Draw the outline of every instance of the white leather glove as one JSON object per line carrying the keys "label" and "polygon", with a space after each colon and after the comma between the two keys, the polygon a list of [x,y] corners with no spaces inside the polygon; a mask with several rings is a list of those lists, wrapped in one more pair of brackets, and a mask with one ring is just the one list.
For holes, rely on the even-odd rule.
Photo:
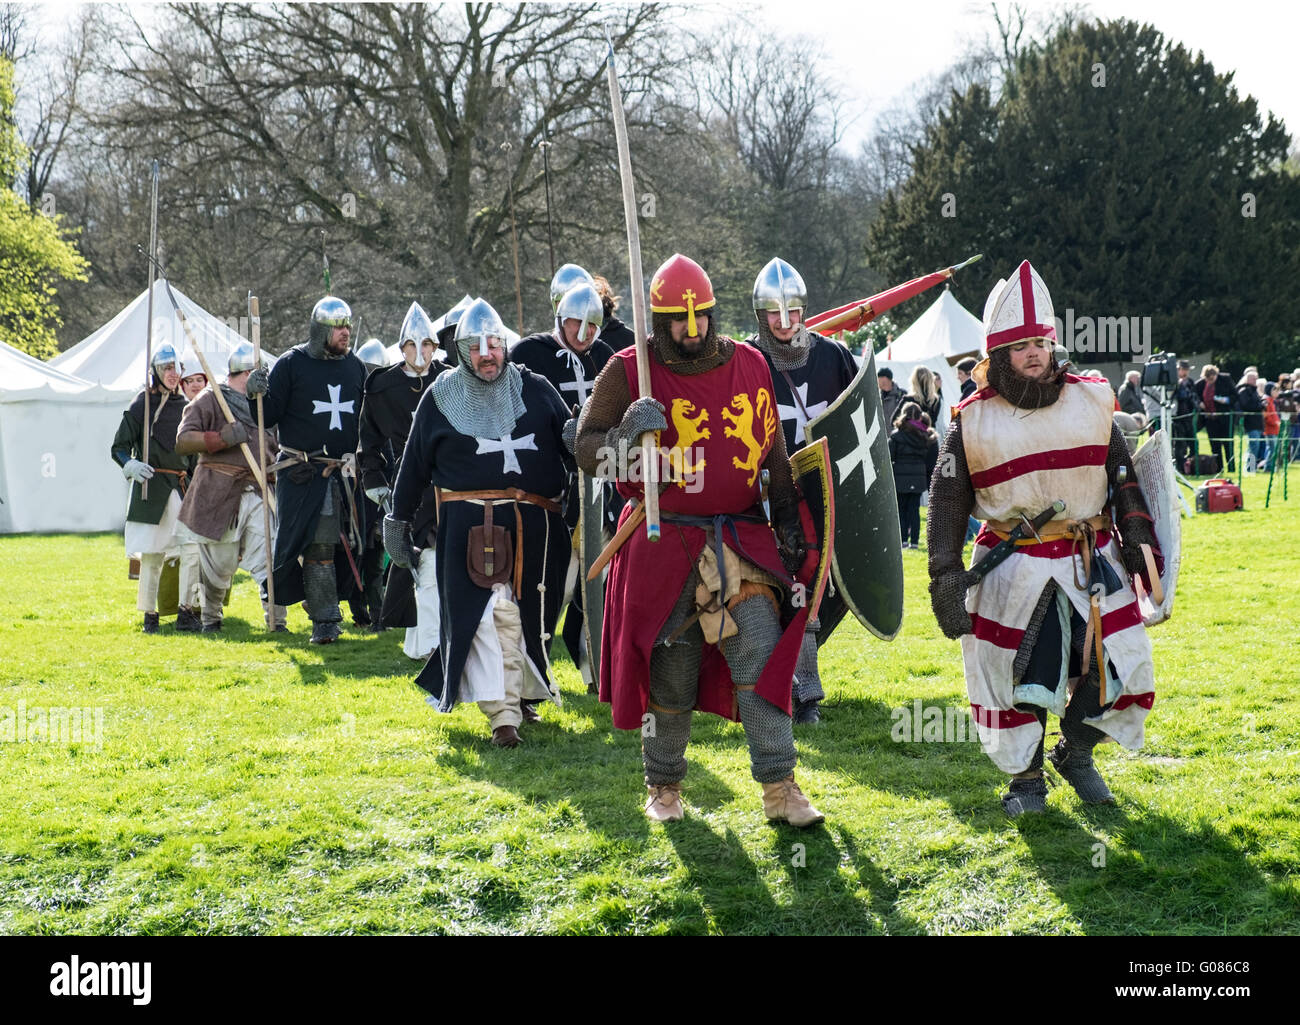
{"label": "white leather glove", "polygon": [[137,483],[141,483],[152,478],[155,471],[151,465],[135,459],[130,459],[122,468],[124,477]]}

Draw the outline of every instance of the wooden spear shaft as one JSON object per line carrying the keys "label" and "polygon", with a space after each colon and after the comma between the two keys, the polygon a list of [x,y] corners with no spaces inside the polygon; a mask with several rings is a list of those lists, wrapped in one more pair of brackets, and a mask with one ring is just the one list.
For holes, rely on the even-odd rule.
{"label": "wooden spear shaft", "polygon": [[[223,414],[232,425],[236,420],[212,372],[200,345],[194,337],[184,313],[177,302],[168,282],[165,283],[168,295],[188,340],[199,359],[206,377],[212,384],[214,395]],[[241,442],[240,447],[252,474],[263,494],[265,500],[271,507],[271,512],[275,512],[272,498],[265,484],[265,480],[247,442]]]}
{"label": "wooden spear shaft", "polygon": [[[632,292],[637,374],[640,398],[651,397],[650,367],[647,343],[648,331],[639,239],[639,231],[625,115],[615,68],[613,43],[607,29],[608,50],[607,69],[622,185],[622,193],[628,239],[630,280]],[[648,541],[655,542],[660,539],[659,474],[656,446],[652,432],[646,432],[641,439],[645,518]]]}
{"label": "wooden spear shaft", "polygon": [[[268,606],[267,623],[268,632],[274,631],[275,605],[273,574],[274,569],[272,535],[271,502],[266,465],[266,439],[264,419],[263,398],[260,392],[256,397],[257,424],[259,433],[259,466],[263,482],[263,511],[267,577],[266,581]],[[255,367],[261,366],[259,299],[250,292],[249,297],[250,334],[255,356]]]}
{"label": "wooden spear shaft", "polygon": [[[144,402],[144,432],[142,450],[142,461],[149,464],[149,443],[152,425],[150,415],[150,395],[152,367],[153,292],[156,275],[157,215],[159,172],[159,162],[155,160],[152,166],[151,222],[150,233],[150,253],[148,299],[148,320],[146,330],[146,368]],[[148,493],[148,480],[140,482],[142,501],[147,501]],[[175,368],[179,374],[180,367]]]}

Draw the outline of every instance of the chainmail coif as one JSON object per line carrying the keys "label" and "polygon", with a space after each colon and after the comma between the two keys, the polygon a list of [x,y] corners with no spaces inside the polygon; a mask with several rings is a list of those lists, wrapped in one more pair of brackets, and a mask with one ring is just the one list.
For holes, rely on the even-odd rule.
{"label": "chainmail coif", "polygon": [[432,384],[433,397],[437,407],[457,431],[468,436],[486,438],[504,438],[510,436],[518,419],[526,412],[522,396],[523,377],[517,365],[506,361],[498,378],[490,382],[482,380],[471,369],[466,358],[451,371],[440,374]]}
{"label": "chainmail coif", "polygon": [[769,356],[778,370],[793,370],[805,366],[808,360],[814,337],[803,324],[799,325],[795,334],[789,342],[782,341],[773,335],[765,317],[758,325],[757,333],[749,339],[750,343]]}

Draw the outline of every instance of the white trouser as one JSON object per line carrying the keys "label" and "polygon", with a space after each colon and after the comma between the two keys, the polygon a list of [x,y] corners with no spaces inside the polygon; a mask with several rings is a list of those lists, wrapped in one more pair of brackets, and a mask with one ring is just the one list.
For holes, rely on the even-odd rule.
{"label": "white trouser", "polygon": [[414,575],[414,589],[417,613],[417,625],[406,629],[403,651],[411,659],[426,660],[440,643],[440,606],[437,582],[435,552],[432,546],[421,551],[417,570]]}
{"label": "white trouser", "polygon": [[504,597],[499,597],[492,607],[492,622],[501,653],[505,695],[502,700],[478,701],[478,707],[487,715],[494,730],[503,726],[519,726],[522,721],[521,699],[523,694],[525,657],[523,645],[522,625],[518,605]]}
{"label": "white trouser", "polygon": [[[266,542],[262,501],[255,490],[249,489],[242,493],[235,523],[216,541],[200,538],[182,524],[178,529],[178,536],[185,540],[196,537],[201,572],[202,618],[204,625],[220,623],[223,616],[223,603],[237,569],[242,565],[260,585],[266,581]],[[284,624],[286,616],[286,607],[277,604],[274,625]],[[267,605],[263,602],[264,620],[267,614]]]}

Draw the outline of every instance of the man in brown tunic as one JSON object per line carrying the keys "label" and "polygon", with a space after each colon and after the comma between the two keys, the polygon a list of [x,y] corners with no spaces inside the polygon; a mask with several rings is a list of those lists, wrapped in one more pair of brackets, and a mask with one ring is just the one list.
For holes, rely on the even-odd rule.
{"label": "man in brown tunic", "polygon": [[[180,531],[187,532],[199,544],[202,587],[202,631],[215,633],[221,629],[224,597],[240,564],[265,588],[267,570],[262,495],[240,446],[246,441],[255,460],[259,458],[260,437],[246,392],[248,376],[255,364],[253,347],[245,341],[230,355],[228,382],[205,389],[186,408],[177,436],[177,452],[199,454],[198,465],[179,514]],[[264,612],[275,631],[285,631],[285,606],[275,606],[273,619],[263,599]],[[220,387],[236,422],[227,422],[212,387]],[[279,449],[270,430],[265,437],[267,466],[273,462]]]}

